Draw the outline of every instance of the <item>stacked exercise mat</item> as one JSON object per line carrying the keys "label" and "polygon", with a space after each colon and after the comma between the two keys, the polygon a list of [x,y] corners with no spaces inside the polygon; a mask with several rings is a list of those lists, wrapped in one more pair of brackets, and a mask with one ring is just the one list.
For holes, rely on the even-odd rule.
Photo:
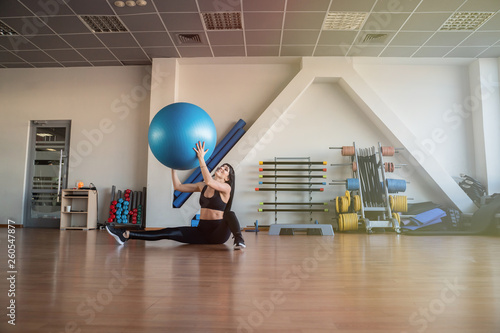
{"label": "stacked exercise mat", "polygon": [[338,231],[349,231],[358,230],[360,225],[365,227],[367,232],[371,233],[373,228],[391,228],[398,233],[401,231],[400,227],[401,215],[397,212],[407,212],[407,196],[397,196],[392,194],[406,191],[406,180],[387,178],[385,173],[392,173],[398,167],[392,162],[384,162],[384,157],[394,156],[397,150],[393,147],[385,147],[378,143],[378,150],[374,147],[357,149],[354,142],[353,146],[331,147],[329,149],[341,149],[342,156],[349,157],[349,163],[333,164],[331,166],[351,166],[352,177],[345,180],[334,180],[330,185],[345,185],[346,189],[345,196],[335,197]]}
{"label": "stacked exercise mat", "polygon": [[146,192],[146,188],[143,188],[143,191],[134,191],[130,189],[116,191],[116,186],[112,185],[110,207],[107,223],[110,223],[120,225],[128,225],[138,227],[144,227],[145,215]]}
{"label": "stacked exercise mat", "polygon": [[[245,131],[243,128],[246,124],[241,118],[233,127],[227,135],[222,139],[220,143],[216,145],[214,150],[206,162],[209,171],[212,172],[214,168],[218,165],[230,150],[239,140],[244,135]],[[174,194],[173,207],[178,208],[180,207],[188,200],[192,193],[184,193],[179,191],[175,191]],[[198,166],[189,177],[183,183],[196,183],[204,180],[200,169]]]}

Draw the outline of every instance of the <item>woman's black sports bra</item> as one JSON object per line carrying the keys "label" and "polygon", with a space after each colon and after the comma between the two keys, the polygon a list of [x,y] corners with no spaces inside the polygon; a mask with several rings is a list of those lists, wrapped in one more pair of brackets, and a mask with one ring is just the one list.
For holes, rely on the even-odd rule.
{"label": "woman's black sports bra", "polygon": [[220,211],[224,211],[226,204],[227,203],[223,202],[220,196],[220,192],[215,190],[213,196],[209,198],[205,197],[204,194],[208,186],[206,185],[205,185],[201,192],[199,203],[200,203],[201,208],[206,208]]}

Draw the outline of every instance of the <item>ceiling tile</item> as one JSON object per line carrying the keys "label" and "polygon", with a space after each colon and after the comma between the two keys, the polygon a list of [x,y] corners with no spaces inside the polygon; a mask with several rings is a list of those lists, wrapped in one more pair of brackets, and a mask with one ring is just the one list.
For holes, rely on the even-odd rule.
{"label": "ceiling tile", "polygon": [[164,58],[179,57],[179,53],[177,51],[175,47],[144,47],[143,49],[150,58]]}
{"label": "ceiling tile", "polygon": [[124,33],[100,33],[95,35],[107,46],[110,47],[138,47],[137,43],[134,39],[131,34],[127,32],[122,32]]}
{"label": "ceiling tile", "polygon": [[329,10],[330,12],[335,11],[356,11],[367,12],[371,11],[372,8],[376,1],[377,0],[362,0],[356,1],[336,0],[332,0],[331,5]]}
{"label": "ceiling tile", "polygon": [[[44,20],[33,16],[24,17],[20,20],[19,18],[6,18],[1,20],[8,25],[21,35],[28,35],[51,34],[55,33],[46,25],[45,26]],[[45,21],[49,21],[49,18],[45,17]]]}
{"label": "ceiling tile", "polygon": [[314,48],[313,44],[312,46],[304,46],[294,45],[290,46],[284,45],[281,48],[280,56],[312,56],[313,54]]}
{"label": "ceiling tile", "polygon": [[390,45],[391,47],[396,46],[419,46],[426,42],[433,34],[433,32],[406,32],[402,31],[397,33],[395,37],[391,40]]}
{"label": "ceiling tile", "polygon": [[241,0],[197,0],[199,7],[201,12],[207,12],[228,11],[241,11]]}
{"label": "ceiling tile", "polygon": [[205,30],[199,14],[197,13],[175,13],[177,14],[169,13],[162,13],[161,16],[166,27],[170,31],[194,31]]}
{"label": "ceiling tile", "polygon": [[258,31],[245,31],[245,37],[247,45],[279,45],[281,38],[281,30],[260,30]]}
{"label": "ceiling tile", "polygon": [[198,12],[198,8],[195,0],[181,0],[183,1],[175,0],[155,0],[154,2],[156,7],[159,12]]}
{"label": "ceiling tile", "polygon": [[208,38],[211,45],[244,45],[243,32],[241,31],[213,31],[208,33]]}
{"label": "ceiling tile", "polygon": [[83,61],[85,60],[77,51],[73,50],[50,50],[46,51],[51,57],[58,61]]}
{"label": "ceiling tile", "polygon": [[38,51],[34,50],[35,51],[21,51],[17,52],[17,55],[28,62],[54,62],[55,60],[50,56],[46,53],[42,51]]}
{"label": "ceiling tile", "polygon": [[255,12],[251,13],[244,13],[244,25],[245,29],[281,29],[283,25],[284,14],[279,12],[265,13],[260,13]]}
{"label": "ceiling tile", "polygon": [[454,48],[452,47],[426,47],[424,46],[419,49],[413,56],[414,57],[442,57]]}
{"label": "ceiling tile", "polygon": [[378,0],[373,10],[375,12],[397,13],[401,13],[405,12],[408,13],[413,11],[419,3],[418,1],[412,0]]}
{"label": "ceiling tile", "polygon": [[25,62],[21,63],[4,63],[4,64],[2,68],[32,68],[34,67],[30,64]]}
{"label": "ceiling tile", "polygon": [[156,31],[165,31],[165,28],[161,20],[157,14],[143,14],[139,15],[135,15],[121,16],[120,18],[126,26],[129,31],[133,32]]}
{"label": "ceiling tile", "polygon": [[408,46],[404,47],[394,46],[396,47],[389,46],[379,55],[382,57],[409,57],[419,48],[415,46]]}
{"label": "ceiling tile", "polygon": [[25,38],[21,36],[2,36],[0,39],[0,45],[4,47],[5,49],[10,50],[29,50],[38,49],[38,47],[33,44],[29,41],[32,37],[26,38]]}
{"label": "ceiling tile", "polygon": [[384,50],[384,46],[366,46],[354,45],[349,51],[347,55],[348,56],[359,56],[376,57]]}
{"label": "ceiling tile", "polygon": [[413,13],[410,17],[406,23],[402,28],[403,31],[434,31],[440,28],[445,21],[450,17],[451,13]]}
{"label": "ceiling tile", "polygon": [[63,67],[63,65],[56,62],[44,62],[36,63],[38,62],[33,62],[32,65],[33,65],[37,68],[50,68],[59,67]]}
{"label": "ceiling tile", "polygon": [[318,30],[284,30],[283,35],[282,44],[287,45],[315,45],[317,41],[320,31]]}
{"label": "ceiling tile", "polygon": [[329,9],[330,0],[306,0],[308,1],[300,0],[287,0],[286,7],[286,11],[320,11],[325,12]]}
{"label": "ceiling tile", "polygon": [[348,45],[342,46],[336,45],[332,45],[330,46],[317,46],[315,51],[314,56],[345,56],[348,50],[349,50],[349,46]]}
{"label": "ceiling tile", "polygon": [[457,47],[454,49],[446,55],[447,58],[451,57],[468,58],[474,58],[486,49],[485,47]]}
{"label": "ceiling tile", "polygon": [[96,66],[121,66],[122,64],[121,62],[117,61],[95,61],[91,63],[93,64],[91,65]]}
{"label": "ceiling tile", "polygon": [[500,58],[500,47],[490,47],[480,54],[477,56],[484,58]]}
{"label": "ceiling tile", "polygon": [[17,1],[0,1],[0,18],[7,17],[29,16],[31,16],[34,14],[32,12]]}
{"label": "ceiling tile", "polygon": [[[18,0],[21,2],[33,12],[37,14],[37,16],[48,16],[50,17],[60,15],[73,15],[73,11],[64,3],[61,1],[51,1],[29,0]],[[13,0],[8,2],[14,2]]]}
{"label": "ceiling tile", "polygon": [[89,28],[76,16],[56,16],[54,17],[50,17],[47,21],[47,25],[57,33],[61,34],[64,33],[87,33],[91,32]]}
{"label": "ceiling tile", "polygon": [[58,36],[52,35],[54,36],[46,35],[41,35],[39,36],[32,36],[30,39],[31,42],[37,46],[43,49],[61,49],[70,48],[72,47],[63,40],[63,39]]}
{"label": "ceiling tile", "polygon": [[495,12],[500,10],[500,1],[494,0],[470,0],[466,2],[465,1],[464,5],[459,8],[460,11],[488,11]]}
{"label": "ceiling tile", "polygon": [[264,45],[262,46],[247,46],[247,55],[250,56],[278,56],[279,54],[279,49],[280,49],[279,45]]}
{"label": "ceiling tile", "polygon": [[94,49],[78,49],[77,51],[84,57],[88,60],[93,61],[116,60],[116,58],[108,49],[102,48],[98,48]]}
{"label": "ceiling tile", "polygon": [[112,9],[111,5],[106,1],[77,1],[74,0],[70,1],[66,1],[69,7],[78,15],[114,15],[114,11]]}
{"label": "ceiling tile", "polygon": [[148,58],[144,51],[140,48],[111,48],[110,50],[118,59],[123,60],[144,60],[148,59]]}
{"label": "ceiling tile", "polygon": [[470,32],[463,32],[448,31],[444,32],[436,32],[425,44],[425,46],[456,46],[462,42],[466,38],[472,33]]}
{"label": "ceiling tile", "polygon": [[285,16],[285,20],[284,29],[321,29],[325,15],[324,13],[315,13],[293,12],[286,12]]}
{"label": "ceiling tile", "polygon": [[285,9],[285,0],[275,0],[271,1],[267,0],[243,0],[243,9],[245,12],[250,11],[284,11]]}
{"label": "ceiling tile", "polygon": [[243,45],[239,45],[241,46],[212,46],[212,49],[215,57],[224,57],[241,56],[245,56],[245,49]]}
{"label": "ceiling tile", "polygon": [[364,30],[382,30],[389,31],[389,30],[398,31],[401,26],[408,18],[410,14],[408,13],[371,13],[362,28]]}
{"label": "ceiling tile", "polygon": [[415,11],[418,12],[453,12],[459,8],[464,2],[464,0],[448,0],[444,1],[428,0],[423,0],[420,4]]}
{"label": "ceiling tile", "polygon": [[212,53],[209,47],[205,46],[181,46],[177,48],[179,49],[178,50],[181,55],[181,57],[212,57]]}
{"label": "ceiling tile", "polygon": [[476,32],[472,34],[465,40],[464,40],[460,46],[489,46],[494,44],[500,40],[500,34],[497,32]]}
{"label": "ceiling tile", "polygon": [[86,61],[80,61],[82,62],[76,61],[68,61],[70,62],[61,61],[60,63],[65,67],[86,67],[90,66],[90,63]]}
{"label": "ceiling tile", "polygon": [[[19,56],[15,55],[14,53],[7,51],[0,51],[0,61],[3,62],[7,63],[12,62],[21,62],[24,60],[20,57],[23,54],[21,53],[27,52],[31,52],[29,51],[21,51],[17,53],[17,54],[21,55]],[[42,52],[40,51],[33,51],[36,52]]]}
{"label": "ceiling tile", "polygon": [[98,38],[93,34],[72,34],[68,35],[61,35],[62,38],[69,44],[74,48],[95,48],[104,47],[104,46]]}
{"label": "ceiling tile", "polygon": [[158,46],[173,46],[173,43],[168,33],[166,32],[138,32],[133,34],[136,39],[141,46],[157,47]]}
{"label": "ceiling tile", "polygon": [[357,31],[328,31],[322,30],[318,44],[321,45],[351,45],[355,38],[358,33]]}

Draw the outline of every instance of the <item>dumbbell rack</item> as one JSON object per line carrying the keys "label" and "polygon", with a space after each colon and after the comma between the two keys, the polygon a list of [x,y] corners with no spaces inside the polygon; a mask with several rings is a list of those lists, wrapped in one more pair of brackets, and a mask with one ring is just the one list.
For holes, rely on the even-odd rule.
{"label": "dumbbell rack", "polygon": [[[139,228],[141,229],[145,227],[146,201],[146,187],[143,188],[143,191],[119,190],[117,192],[115,184],[113,185],[111,190],[110,207],[109,217],[106,222],[115,226],[126,227]],[[122,205],[127,201],[128,211],[127,215],[122,215],[119,218],[116,213],[118,204]]]}
{"label": "dumbbell rack", "polygon": [[[374,147],[363,149],[356,149],[355,143],[353,143],[354,151],[349,165],[356,165],[356,171],[353,167],[353,173],[354,179],[358,181],[359,185],[357,192],[360,197],[361,204],[359,211],[358,221],[364,223],[367,233],[372,233],[374,228],[391,228],[399,234],[401,231],[398,220],[394,216],[391,206],[387,179],[385,173],[385,164],[383,160],[383,149],[379,142],[377,152]],[[332,149],[338,149],[341,147],[332,147]],[[355,190],[347,188],[348,191]],[[348,183],[346,180],[346,188]],[[337,185],[338,183],[331,183]]]}
{"label": "dumbbell rack", "polygon": [[[272,187],[261,187],[254,189],[257,191],[274,191],[274,202],[261,202],[260,205],[267,208],[259,208],[258,212],[274,212],[274,224],[270,224],[269,235],[293,235],[295,231],[301,230],[306,230],[308,235],[333,235],[333,229],[331,225],[313,223],[312,212],[328,212],[328,209],[320,208],[313,208],[314,206],[327,205],[327,203],[312,201],[312,192],[322,191],[325,189],[316,187],[318,185],[325,185],[325,182],[318,182],[312,180],[319,178],[323,179],[327,176],[312,173],[319,172],[326,172],[326,168],[313,168],[312,165],[325,165],[327,162],[315,162],[311,161],[310,157],[301,157],[295,158],[291,157],[283,158],[275,157],[273,161],[262,161],[258,163],[261,165],[269,165],[271,167],[259,168],[259,172],[264,172],[264,174],[259,174],[259,178],[271,178],[271,181],[260,181],[259,184],[268,185],[275,185]],[[278,213],[282,212],[303,213],[309,213],[309,224],[278,224]],[[278,201],[278,193],[287,191],[300,192],[309,193],[307,202],[302,202]],[[286,181],[278,182],[282,178],[305,179],[308,181]],[[289,207],[301,206],[306,208],[291,208]],[[273,174],[266,174],[269,170]],[[288,174],[282,174],[282,172],[288,172]],[[295,187],[287,187],[292,184]]]}

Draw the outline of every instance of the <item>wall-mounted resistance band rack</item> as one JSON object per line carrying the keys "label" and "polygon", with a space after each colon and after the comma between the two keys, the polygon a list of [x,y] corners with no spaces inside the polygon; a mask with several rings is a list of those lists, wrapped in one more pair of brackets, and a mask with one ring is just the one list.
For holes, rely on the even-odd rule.
{"label": "wall-mounted resistance band rack", "polygon": [[[275,157],[273,161],[263,161],[259,162],[260,167],[259,172],[260,185],[273,185],[255,188],[256,191],[270,191],[274,192],[274,201],[270,202],[261,202],[259,212],[274,212],[274,224],[270,224],[269,235],[293,235],[295,231],[306,231],[308,235],[333,235],[333,229],[331,225],[319,224],[313,222],[312,214],[315,212],[328,212],[328,208],[323,208],[329,203],[319,202],[314,202],[312,196],[313,192],[321,192],[325,189],[319,186],[326,185],[326,168],[317,166],[324,166],[327,162],[315,162],[310,160],[310,157],[287,158],[281,158]],[[309,213],[309,224],[278,224],[278,214],[283,212],[302,213]],[[308,200],[303,202],[287,201],[279,201],[278,196],[279,192],[302,192],[308,194]]]}
{"label": "wall-mounted resistance band rack", "polygon": [[346,185],[346,195],[335,198],[337,216],[338,230],[345,231],[358,230],[360,223],[364,224],[367,232],[371,233],[373,228],[391,228],[400,234],[400,212],[407,212],[407,196],[393,196],[388,194],[406,191],[406,180],[386,178],[386,173],[394,172],[395,168],[402,166],[383,161],[383,156],[393,156],[398,149],[391,147],[384,147],[378,144],[378,150],[374,147],[361,149],[357,149],[354,142],[353,146],[331,147],[329,149],[342,149],[342,156],[350,156],[350,163],[332,165],[336,166],[343,165],[350,165],[354,176],[345,181],[337,180],[333,181],[330,185]]}

